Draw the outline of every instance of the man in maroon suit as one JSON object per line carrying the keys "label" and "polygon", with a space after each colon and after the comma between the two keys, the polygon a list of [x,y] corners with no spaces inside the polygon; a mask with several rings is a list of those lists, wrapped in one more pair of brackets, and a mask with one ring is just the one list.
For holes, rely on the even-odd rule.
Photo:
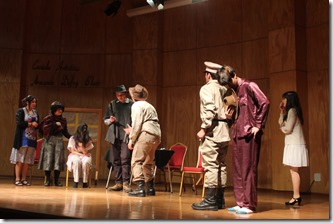
{"label": "man in maroon suit", "polygon": [[270,102],[265,95],[260,89],[256,83],[247,80],[239,77],[231,66],[223,66],[223,67],[219,75],[219,82],[223,85],[228,85],[236,91],[238,98],[238,118],[234,123],[232,137],[232,161],[233,185],[235,198],[237,205],[231,208],[228,208],[229,211],[233,211],[239,214],[249,214],[256,211],[257,203],[257,170],[259,159],[261,143],[261,139],[268,114]]}

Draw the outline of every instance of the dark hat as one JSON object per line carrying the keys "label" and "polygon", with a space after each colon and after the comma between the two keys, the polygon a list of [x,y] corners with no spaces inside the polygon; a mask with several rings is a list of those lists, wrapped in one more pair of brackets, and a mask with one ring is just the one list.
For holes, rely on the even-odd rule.
{"label": "dark hat", "polygon": [[114,91],[116,93],[121,93],[128,92],[125,86],[126,85],[120,85],[116,87]]}
{"label": "dark hat", "polygon": [[62,103],[58,101],[54,101],[54,103],[53,101],[50,108],[52,113],[53,115],[59,108],[64,112],[65,107]]}
{"label": "dark hat", "polygon": [[136,100],[146,100],[148,97],[148,92],[146,88],[138,84],[134,86],[129,88],[129,92],[132,98]]}

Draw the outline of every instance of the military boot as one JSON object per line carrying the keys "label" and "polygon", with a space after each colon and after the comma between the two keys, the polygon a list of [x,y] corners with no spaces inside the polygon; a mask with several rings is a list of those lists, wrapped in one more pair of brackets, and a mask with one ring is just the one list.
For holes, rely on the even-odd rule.
{"label": "military boot", "polygon": [[192,208],[195,210],[211,210],[216,211],[218,210],[217,199],[217,188],[205,188],[205,197],[203,201],[199,203],[194,203],[192,204]]}
{"label": "military boot", "polygon": [[128,193],[130,195],[128,196],[144,197],[146,196],[145,187],[145,182],[142,180],[136,182],[137,186],[137,189],[133,191]]}
{"label": "military boot", "polygon": [[154,179],[153,179],[148,182],[147,183],[147,190],[146,194],[149,196],[155,196],[154,181]]}
{"label": "military boot", "polygon": [[217,201],[218,209],[224,209],[225,207],[224,191],[224,188],[218,188],[217,191]]}

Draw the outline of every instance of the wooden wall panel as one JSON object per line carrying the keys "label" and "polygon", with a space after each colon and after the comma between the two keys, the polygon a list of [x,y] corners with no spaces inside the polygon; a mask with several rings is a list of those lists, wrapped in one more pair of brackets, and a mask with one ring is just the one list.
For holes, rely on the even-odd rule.
{"label": "wooden wall panel", "polygon": [[307,12],[306,18],[307,26],[310,27],[320,24],[326,24],[329,22],[330,10],[329,3],[331,3],[330,1],[324,0],[307,0],[306,3],[306,14]]}
{"label": "wooden wall panel", "polygon": [[74,0],[72,1],[63,1],[62,14],[62,24],[61,37],[62,41],[61,50],[62,53],[105,53],[105,32],[106,16],[103,11],[106,4],[102,1],[97,1],[90,4],[80,4],[80,0]]}
{"label": "wooden wall panel", "polygon": [[8,82],[15,83],[20,83],[21,73],[21,66],[22,50],[20,50],[0,49],[0,83],[10,83]]}
{"label": "wooden wall panel", "polygon": [[306,38],[306,30],[304,27],[296,26],[295,29],[295,36],[296,42],[295,40],[296,52],[296,68],[297,70],[306,71],[307,65],[307,57]]}
{"label": "wooden wall panel", "polygon": [[249,41],[244,43],[242,48],[243,53],[242,60],[242,66],[244,74],[241,75],[246,75],[246,78],[251,79],[255,79],[266,78],[268,75],[268,40],[269,39],[265,38],[264,39],[260,39],[252,41]]}
{"label": "wooden wall panel", "polygon": [[[187,51],[180,51],[174,52],[164,53],[163,59],[163,87],[175,87],[192,85],[196,85],[196,68],[197,64],[196,57],[196,51],[189,50]],[[203,69],[202,71],[199,73],[202,73]]]}
{"label": "wooden wall panel", "polygon": [[[60,91],[59,92],[57,96],[67,107],[82,108],[94,108],[98,109],[102,108],[102,98],[99,96],[103,93],[101,88],[81,88],[75,89],[69,88],[65,88]],[[76,93],[79,91],[81,93]]]}
{"label": "wooden wall panel", "polygon": [[156,85],[158,80],[157,76],[162,74],[158,73],[159,66],[158,68],[158,63],[159,59],[158,58],[159,52],[155,49],[151,49],[153,50],[146,50],[134,51],[132,55],[133,55],[133,59],[132,68],[133,69],[132,78],[133,84],[135,83],[139,83],[149,85]]}
{"label": "wooden wall panel", "polygon": [[308,51],[307,56],[307,68],[309,72],[315,71],[318,70],[329,69],[329,34],[330,30],[326,23],[318,26],[308,28],[306,33],[307,37],[307,47]]}
{"label": "wooden wall panel", "polygon": [[196,137],[196,133],[200,130],[200,125],[196,120],[200,120],[199,113],[199,89],[195,86],[178,86],[176,87],[164,88],[163,109],[164,109],[163,116],[159,118],[161,119],[161,124],[166,131],[163,132],[163,141],[162,145],[167,148],[176,143],[181,142],[188,146],[189,150],[186,159],[186,165],[196,165],[197,155],[198,141]]}
{"label": "wooden wall panel", "polygon": [[[3,175],[13,174],[13,165],[9,161],[10,156],[13,144],[14,137],[16,125],[15,115],[18,107],[22,105],[17,102],[22,100],[19,97],[20,82],[6,82],[0,81],[0,99],[1,103],[0,110],[0,117],[2,117],[3,123],[0,127],[0,131],[3,136],[1,140],[0,148],[2,154],[0,160],[0,176]],[[2,71],[0,69],[0,76],[2,75]],[[2,65],[0,61],[0,68]]]}
{"label": "wooden wall panel", "polygon": [[212,0],[202,3],[196,5],[197,12],[197,48],[222,45],[227,43],[229,44],[241,41],[242,37],[242,18],[241,20],[242,14],[241,0]]}
{"label": "wooden wall panel", "polygon": [[25,16],[25,12],[27,0],[12,0],[10,1],[0,1],[0,7],[1,11],[0,16],[0,48],[5,48],[20,49],[23,47],[24,35]]}
{"label": "wooden wall panel", "polygon": [[295,25],[295,14],[294,1],[286,0],[282,0],[280,1],[269,1],[268,14],[268,21],[269,31],[283,28],[293,26]]}
{"label": "wooden wall panel", "polygon": [[46,1],[42,0],[36,0],[30,1],[27,5],[27,11],[26,13],[30,16],[27,16],[26,27],[25,36],[25,46],[27,52],[42,53],[55,53],[60,51],[61,39],[62,11],[63,1],[55,0]]}
{"label": "wooden wall panel", "polygon": [[17,110],[21,105],[21,99],[19,95],[20,90],[21,66],[22,50],[16,50],[4,49],[0,48],[0,112],[0,117],[2,117],[3,123],[0,127],[0,133],[2,134],[2,138],[0,146],[2,153],[0,160],[0,175],[6,175],[9,169],[11,174],[13,173],[13,165],[9,163],[9,159],[13,143],[14,135],[16,126],[16,122],[15,115]]}
{"label": "wooden wall panel", "polygon": [[[105,39],[106,43],[106,52],[111,54],[124,53],[131,53],[132,51],[133,36],[132,19],[126,15],[126,10],[130,8],[131,1],[122,1],[120,8],[115,16],[108,16],[104,15],[106,18],[106,35]],[[105,1],[105,6],[114,1]],[[105,12],[99,12],[103,14]]]}
{"label": "wooden wall panel", "polygon": [[104,83],[104,61],[102,55],[62,55],[50,54],[46,55],[42,54],[24,54],[25,61],[24,66],[27,79],[27,84],[31,86],[40,86],[72,88],[85,87],[89,88],[94,87],[102,87]]}
{"label": "wooden wall panel", "polygon": [[58,79],[58,86],[69,88],[75,88],[79,87],[88,88],[100,88],[104,86],[104,56],[100,54],[86,54],[82,55],[61,55],[59,63],[59,67],[56,71],[61,79]]}
{"label": "wooden wall panel", "polygon": [[329,75],[328,70],[324,70],[318,71],[309,72],[308,87],[309,85],[308,101],[309,107],[308,105],[309,140],[310,170],[310,177],[313,181],[314,173],[321,173],[321,182],[315,182],[311,190],[312,192],[323,193],[329,190],[330,187],[331,171],[329,167],[331,162],[330,157],[330,149],[332,145],[330,145],[331,138],[329,113],[331,112],[329,108],[332,102],[330,99],[329,84]]}
{"label": "wooden wall panel", "polygon": [[25,85],[25,89],[29,92],[31,88],[36,88],[41,87],[49,90],[43,94],[47,95],[50,94],[50,90],[56,88],[57,84],[57,78],[56,71],[59,64],[59,55],[55,54],[24,54],[22,58],[23,58],[23,67],[22,71],[23,73],[22,84],[20,85]]}
{"label": "wooden wall panel", "polygon": [[196,46],[196,37],[197,33],[196,24],[196,8],[201,6],[199,4],[195,4],[188,7],[181,7],[173,9],[167,10],[164,12],[163,21],[163,51],[172,51],[176,50],[177,51],[187,49],[194,49]]}
{"label": "wooden wall panel", "polygon": [[281,71],[292,70],[296,68],[295,35],[295,27],[288,27],[282,29],[269,32],[269,38],[268,36],[269,42],[269,72],[272,73]]}
{"label": "wooden wall panel", "polygon": [[[271,188],[272,182],[272,173],[271,169],[274,162],[273,159],[275,158],[272,154],[272,149],[274,149],[271,143],[272,134],[272,128],[275,128],[275,125],[272,125],[271,120],[275,120],[275,117],[271,117],[271,109],[275,109],[275,107],[272,108],[270,107],[266,123],[265,124],[265,128],[263,129],[264,133],[261,140],[262,140],[261,147],[259,162],[258,167],[258,187],[263,188]],[[251,79],[249,80],[255,82],[266,96],[271,104],[271,93],[270,88],[271,90],[270,82],[269,78],[261,78],[259,79]]]}
{"label": "wooden wall panel", "polygon": [[128,89],[128,85],[132,84],[132,80],[131,80],[133,75],[132,72],[132,56],[128,54],[122,54],[120,55],[107,55],[106,58],[106,63],[105,67],[106,67],[104,75],[104,81],[105,79],[103,86],[111,88],[109,93],[113,92],[114,88],[119,85],[124,84]]}
{"label": "wooden wall panel", "polygon": [[328,25],[329,23],[329,12],[330,6],[328,1],[321,0],[317,1],[313,0],[307,0],[307,28],[306,32],[307,40],[307,59],[308,81],[308,116],[309,130],[308,128],[309,140],[310,168],[310,179],[313,180],[315,172],[321,174],[321,182],[314,182],[311,188],[311,192],[322,193],[327,193],[331,187],[330,182],[330,149],[331,148],[330,141],[330,123],[329,108],[331,103],[329,90],[331,86],[329,86],[330,73],[329,64],[329,37],[330,33]]}
{"label": "wooden wall panel", "polygon": [[242,1],[242,26],[243,38],[242,38],[244,41],[267,37],[268,29],[268,13],[269,1],[263,0],[258,0],[256,1]]}
{"label": "wooden wall panel", "polygon": [[139,16],[132,18],[133,26],[133,50],[144,49],[148,50],[149,49],[156,49],[158,46],[159,36],[161,27],[160,26],[160,14],[158,13],[150,13],[150,14]]}
{"label": "wooden wall panel", "polygon": [[236,44],[231,44],[218,46],[214,47],[202,48],[197,50],[197,82],[200,86],[201,85],[203,80],[203,72],[205,68],[204,63],[204,61],[211,61],[217,63],[221,65],[229,65],[233,67],[236,71],[237,73],[242,74],[242,44],[238,43],[234,43]]}

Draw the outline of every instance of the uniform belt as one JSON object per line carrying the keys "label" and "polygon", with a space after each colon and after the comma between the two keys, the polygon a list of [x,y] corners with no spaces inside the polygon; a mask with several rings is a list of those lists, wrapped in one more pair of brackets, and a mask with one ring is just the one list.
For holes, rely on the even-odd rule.
{"label": "uniform belt", "polygon": [[213,119],[213,121],[224,122],[228,123],[229,122],[228,119]]}

